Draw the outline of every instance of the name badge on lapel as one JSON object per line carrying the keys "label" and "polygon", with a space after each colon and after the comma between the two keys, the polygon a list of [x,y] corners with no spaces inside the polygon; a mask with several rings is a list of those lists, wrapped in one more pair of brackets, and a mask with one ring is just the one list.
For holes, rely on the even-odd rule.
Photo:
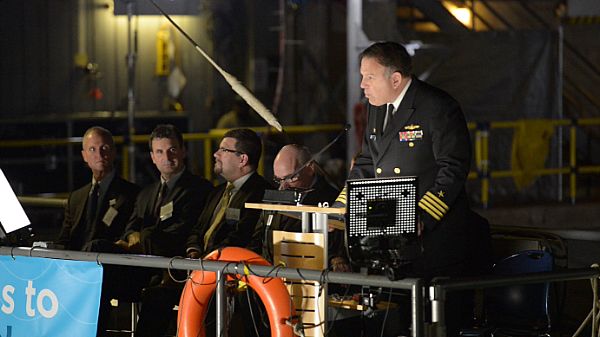
{"label": "name badge on lapel", "polygon": [[172,216],[173,210],[173,201],[172,201],[165,205],[160,208],[160,220],[163,221],[168,219]]}
{"label": "name badge on lapel", "polygon": [[105,224],[109,227],[110,227],[113,221],[118,214],[118,212],[114,207],[112,204],[108,209],[106,213],[104,215],[102,221]]}
{"label": "name badge on lapel", "polygon": [[227,208],[226,211],[225,216],[226,220],[240,221],[240,214],[241,213],[240,209],[236,208]]}

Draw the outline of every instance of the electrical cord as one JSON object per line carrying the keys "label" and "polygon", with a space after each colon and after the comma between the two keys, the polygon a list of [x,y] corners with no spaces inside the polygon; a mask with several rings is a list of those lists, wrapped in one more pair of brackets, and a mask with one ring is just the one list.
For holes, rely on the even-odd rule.
{"label": "electrical cord", "polygon": [[385,326],[387,318],[389,311],[392,294],[392,288],[389,288],[389,294],[385,312],[384,317],[382,324],[381,332],[380,337],[383,337],[385,329]]}
{"label": "electrical cord", "polygon": [[179,256],[175,256],[170,259],[169,264],[167,270],[167,272],[171,280],[176,283],[186,283],[188,279],[190,279],[189,273],[188,275],[185,279],[181,280],[178,279],[174,277],[171,271],[172,267],[173,269],[172,263],[174,260],[179,259],[184,259],[183,257]]}

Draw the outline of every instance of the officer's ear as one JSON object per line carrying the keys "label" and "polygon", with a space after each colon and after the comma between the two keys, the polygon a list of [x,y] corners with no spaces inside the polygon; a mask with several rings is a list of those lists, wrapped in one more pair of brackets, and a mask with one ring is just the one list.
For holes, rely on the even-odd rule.
{"label": "officer's ear", "polygon": [[393,87],[396,89],[400,87],[401,83],[403,78],[401,73],[397,71],[393,73],[392,72],[391,78]]}

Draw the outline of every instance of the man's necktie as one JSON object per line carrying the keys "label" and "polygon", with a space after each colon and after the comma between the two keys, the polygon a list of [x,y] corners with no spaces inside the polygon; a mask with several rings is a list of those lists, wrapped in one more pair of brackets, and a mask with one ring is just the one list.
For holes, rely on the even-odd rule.
{"label": "man's necktie", "polygon": [[163,182],[159,190],[154,207],[154,213],[153,213],[156,219],[160,218],[160,209],[166,199],[167,193],[168,195],[168,190],[167,183]]}
{"label": "man's necktie", "polygon": [[389,124],[390,125],[392,121],[393,116],[394,106],[393,104],[388,104],[383,126],[383,131],[384,133],[387,128]]}
{"label": "man's necktie", "polygon": [[90,191],[88,199],[86,218],[88,226],[91,226],[90,229],[94,226],[96,218],[98,207],[99,187],[99,183],[94,183]]}
{"label": "man's necktie", "polygon": [[213,233],[216,229],[223,218],[230,201],[231,196],[234,186],[232,183],[227,183],[226,188],[216,208],[212,218],[210,227],[206,232],[204,236],[204,249],[206,250],[208,246],[209,240]]}

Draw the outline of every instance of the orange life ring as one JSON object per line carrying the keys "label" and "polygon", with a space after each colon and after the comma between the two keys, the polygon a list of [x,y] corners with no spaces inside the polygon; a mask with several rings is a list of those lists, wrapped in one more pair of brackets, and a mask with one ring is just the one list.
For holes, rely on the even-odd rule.
{"label": "orange life ring", "polygon": [[[216,288],[216,272],[196,270],[186,284],[182,293],[179,305],[178,322],[180,336],[187,337],[205,337],[203,322],[210,299]],[[243,277],[245,282],[258,294],[268,313],[272,337],[293,337],[292,327],[286,324],[286,320],[295,314],[289,293],[282,280],[277,278],[271,279],[267,282],[263,282],[264,278],[252,275],[237,275],[238,278]],[[243,261],[249,264],[266,265],[272,265],[257,254],[247,249],[236,247],[227,247],[221,250],[215,250],[204,259],[222,261],[239,262]]]}

